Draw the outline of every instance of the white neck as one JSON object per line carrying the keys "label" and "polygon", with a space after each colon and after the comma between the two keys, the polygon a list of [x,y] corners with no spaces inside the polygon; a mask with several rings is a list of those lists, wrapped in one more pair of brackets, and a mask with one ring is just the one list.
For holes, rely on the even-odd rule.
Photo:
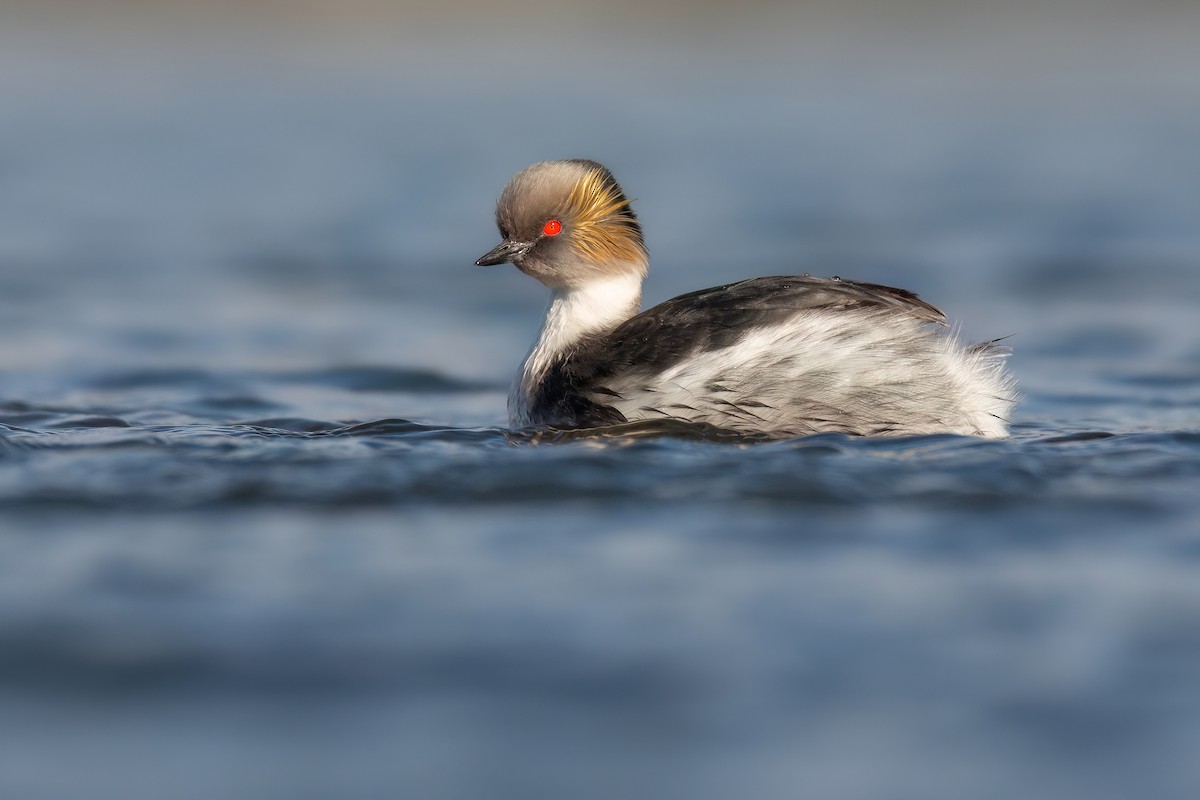
{"label": "white neck", "polygon": [[541,332],[526,358],[510,399],[510,413],[515,424],[528,424],[527,413],[529,400],[545,373],[554,360],[585,336],[613,328],[636,314],[640,306],[643,277],[639,272],[591,282],[578,287],[558,288],[553,291]]}
{"label": "white neck", "polygon": [[555,355],[569,347],[584,336],[614,327],[637,313],[641,298],[642,279],[640,275],[623,275],[618,277],[595,281],[575,288],[558,288],[553,291],[542,329],[532,352],[544,351],[548,355]]}

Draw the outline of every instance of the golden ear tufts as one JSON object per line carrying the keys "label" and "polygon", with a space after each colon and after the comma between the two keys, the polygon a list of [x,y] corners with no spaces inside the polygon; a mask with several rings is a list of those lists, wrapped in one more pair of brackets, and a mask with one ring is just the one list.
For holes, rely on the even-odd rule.
{"label": "golden ear tufts", "polygon": [[576,248],[590,259],[599,263],[611,261],[642,262],[646,256],[639,227],[627,200],[619,188],[603,171],[592,169],[576,183],[564,203],[563,214],[572,220],[575,230],[574,241]]}

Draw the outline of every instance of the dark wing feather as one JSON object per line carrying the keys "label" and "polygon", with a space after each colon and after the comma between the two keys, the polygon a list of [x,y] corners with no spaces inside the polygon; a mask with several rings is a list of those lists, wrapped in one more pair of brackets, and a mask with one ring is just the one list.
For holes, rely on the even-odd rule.
{"label": "dark wing feather", "polygon": [[819,309],[850,311],[893,311],[926,322],[945,324],[942,312],[910,292],[879,285],[805,276],[782,276],[757,278],[694,292],[671,299],[628,320],[605,337],[599,355],[606,364],[665,369],[681,358],[698,351],[707,351],[731,345],[753,328],[782,323],[801,311]]}
{"label": "dark wing feather", "polygon": [[876,284],[815,277],[805,275],[755,278],[685,294],[667,301],[629,320],[627,325],[645,317],[694,312],[706,315],[730,313],[780,312],[780,319],[801,310],[819,308],[838,309],[867,308],[896,310],[930,322],[944,322],[944,316],[940,310],[922,300],[912,292]]}

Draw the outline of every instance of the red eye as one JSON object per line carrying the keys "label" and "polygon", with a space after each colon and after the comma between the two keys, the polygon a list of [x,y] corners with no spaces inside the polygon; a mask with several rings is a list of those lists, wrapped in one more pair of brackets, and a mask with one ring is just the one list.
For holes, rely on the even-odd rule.
{"label": "red eye", "polygon": [[562,224],[556,219],[552,219],[544,224],[543,233],[547,236],[555,236],[562,232]]}

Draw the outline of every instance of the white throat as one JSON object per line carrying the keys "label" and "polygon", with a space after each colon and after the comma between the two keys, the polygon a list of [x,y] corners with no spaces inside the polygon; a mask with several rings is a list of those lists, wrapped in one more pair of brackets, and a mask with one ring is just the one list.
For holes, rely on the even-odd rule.
{"label": "white throat", "polygon": [[529,424],[528,412],[530,401],[549,366],[565,351],[585,336],[614,328],[637,313],[640,307],[643,276],[637,272],[594,281],[578,287],[554,289],[541,331],[525,360],[519,377],[509,398],[511,422],[518,427]]}

